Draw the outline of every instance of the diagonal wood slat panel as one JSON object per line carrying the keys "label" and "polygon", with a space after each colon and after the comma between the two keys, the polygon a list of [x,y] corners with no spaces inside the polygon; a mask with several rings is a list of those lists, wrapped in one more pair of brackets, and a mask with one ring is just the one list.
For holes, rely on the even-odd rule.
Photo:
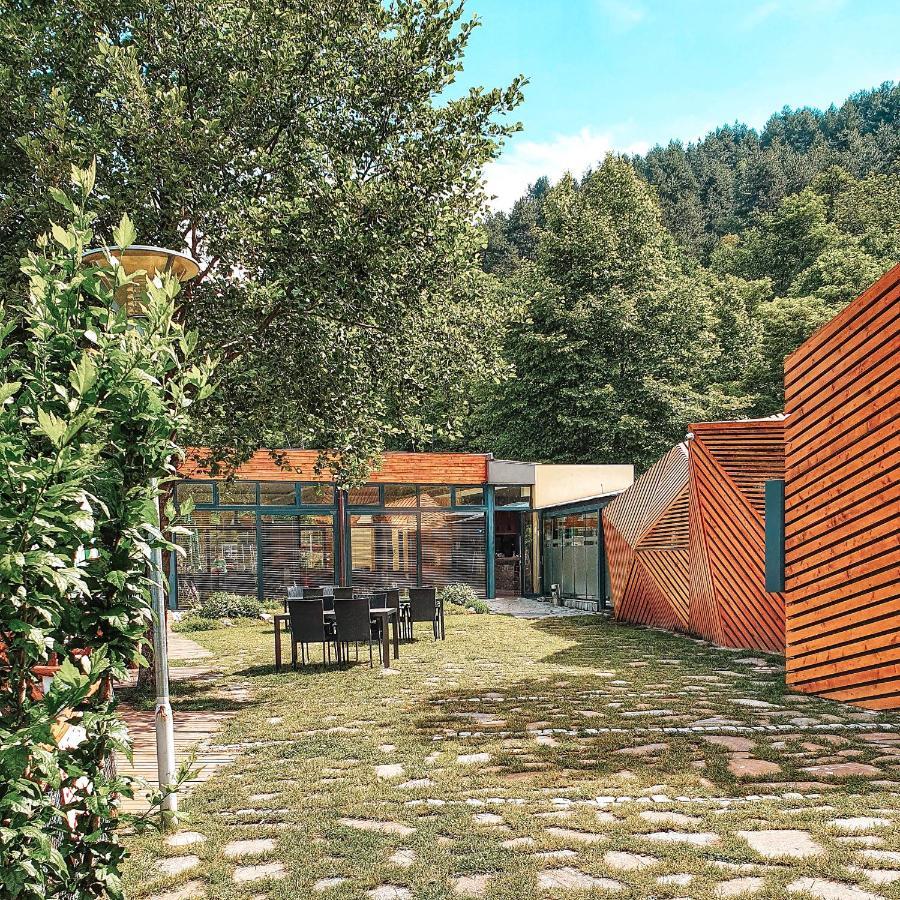
{"label": "diagonal wood slat panel", "polygon": [[786,566],[787,680],[795,689],[876,709],[900,708],[900,511],[900,272],[900,265],[887,273],[793,353],[785,362],[787,429],[786,480]]}
{"label": "diagonal wood slat panel", "polygon": [[[621,620],[686,631],[722,645],[782,652],[784,645],[784,602],[781,595],[764,592],[764,485],[767,480],[784,477],[784,416],[761,420],[691,424],[694,439],[673,449],[603,511],[608,543],[613,543],[609,561],[615,616]],[[627,544],[632,554],[626,553],[621,544]]]}
{"label": "diagonal wood slat panel", "polygon": [[683,554],[688,545],[687,512],[688,465],[686,445],[678,444],[629,488],[604,509],[603,514],[614,612],[618,620],[686,630],[688,623],[688,569]]}

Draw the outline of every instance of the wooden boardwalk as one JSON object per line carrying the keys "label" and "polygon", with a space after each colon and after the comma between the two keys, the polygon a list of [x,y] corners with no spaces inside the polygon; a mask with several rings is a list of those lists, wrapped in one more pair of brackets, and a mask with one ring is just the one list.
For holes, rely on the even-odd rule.
{"label": "wooden boardwalk", "polygon": [[[173,714],[176,756],[179,765],[195,749],[197,774],[186,785],[187,790],[211,778],[219,768],[233,761],[236,755],[210,750],[210,740],[235,713],[218,711],[180,711],[176,708]],[[129,761],[124,755],[118,755],[116,761],[118,773],[146,781],[148,788],[136,793],[134,800],[123,800],[122,809],[129,812],[137,812],[147,809],[147,793],[158,789],[154,710],[136,710],[124,704],[119,709],[119,716],[126,724],[133,743],[133,760]],[[208,650],[180,634],[169,632],[169,660],[179,662],[190,662],[212,657]],[[217,670],[207,665],[175,666],[170,669],[170,681],[213,679],[218,675]]]}

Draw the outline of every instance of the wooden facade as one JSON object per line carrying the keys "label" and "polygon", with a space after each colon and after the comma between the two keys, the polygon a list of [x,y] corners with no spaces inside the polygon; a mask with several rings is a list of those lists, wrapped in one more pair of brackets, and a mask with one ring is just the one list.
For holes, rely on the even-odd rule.
{"label": "wooden facade", "polygon": [[900,266],[895,267],[785,360],[787,427],[785,534],[788,684],[795,689],[875,709],[900,708]]}
{"label": "wooden facade", "polygon": [[765,592],[764,487],[766,480],[784,478],[784,418],[692,424],[690,439],[674,448],[604,510],[604,524],[613,603],[617,619],[695,634],[723,646],[751,648],[781,652],[784,647],[784,597]]}
{"label": "wooden facade", "polygon": [[[469,453],[430,453],[386,452],[379,469],[372,472],[367,480],[372,483],[481,485],[487,482],[489,455]],[[317,473],[318,450],[279,450],[277,460],[269,450],[259,450],[245,463],[235,470],[234,477],[238,480],[281,481],[331,481],[329,472]],[[188,451],[186,460],[179,468],[179,475],[183,478],[205,479],[209,476],[203,465],[203,450]]]}

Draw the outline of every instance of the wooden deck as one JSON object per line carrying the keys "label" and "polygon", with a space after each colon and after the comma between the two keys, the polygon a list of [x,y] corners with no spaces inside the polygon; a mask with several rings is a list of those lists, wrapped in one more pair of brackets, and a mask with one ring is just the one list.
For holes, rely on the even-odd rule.
{"label": "wooden deck", "polygon": [[[179,764],[196,748],[196,776],[187,783],[187,790],[213,776],[219,768],[232,762],[235,755],[210,749],[210,740],[234,714],[233,712],[209,711],[180,711],[176,708],[173,714],[176,755]],[[149,788],[136,794],[134,800],[124,800],[121,807],[126,811],[135,812],[147,809],[146,795],[158,788],[154,710],[136,710],[124,704],[119,709],[120,716],[127,726],[133,742],[133,761],[121,755],[116,758],[117,770],[121,773],[147,782]],[[177,633],[169,632],[169,661],[180,662],[208,659],[212,655],[197,643]],[[208,665],[174,666],[170,668],[170,682],[216,678],[218,670]]]}

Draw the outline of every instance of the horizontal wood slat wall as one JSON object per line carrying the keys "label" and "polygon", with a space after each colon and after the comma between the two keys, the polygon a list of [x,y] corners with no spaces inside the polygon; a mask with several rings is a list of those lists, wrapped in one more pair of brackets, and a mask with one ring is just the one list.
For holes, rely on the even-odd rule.
{"label": "horizontal wood slat wall", "polygon": [[[423,484],[483,484],[487,482],[489,454],[388,452],[384,455],[381,467],[369,475],[369,482]],[[234,477],[239,480],[282,481],[331,481],[328,472],[317,474],[315,468],[319,455],[317,451],[286,450],[277,452],[285,464],[281,466],[267,449],[254,452],[250,460],[236,469]],[[179,468],[179,475],[184,478],[209,478],[202,462],[205,454],[202,448],[189,450],[185,461]]]}
{"label": "horizontal wood slat wall", "polygon": [[900,708],[900,265],[891,270],[799,348],[785,362],[787,424],[785,537],[786,551],[787,680],[794,689],[877,709]]}
{"label": "horizontal wood slat wall", "polygon": [[603,511],[614,610],[617,619],[687,632],[725,646],[782,652],[784,648],[784,600],[780,594],[767,594],[764,585],[764,481],[784,478],[784,420],[781,416],[766,420],[702,423],[690,426],[694,439],[675,447]]}

